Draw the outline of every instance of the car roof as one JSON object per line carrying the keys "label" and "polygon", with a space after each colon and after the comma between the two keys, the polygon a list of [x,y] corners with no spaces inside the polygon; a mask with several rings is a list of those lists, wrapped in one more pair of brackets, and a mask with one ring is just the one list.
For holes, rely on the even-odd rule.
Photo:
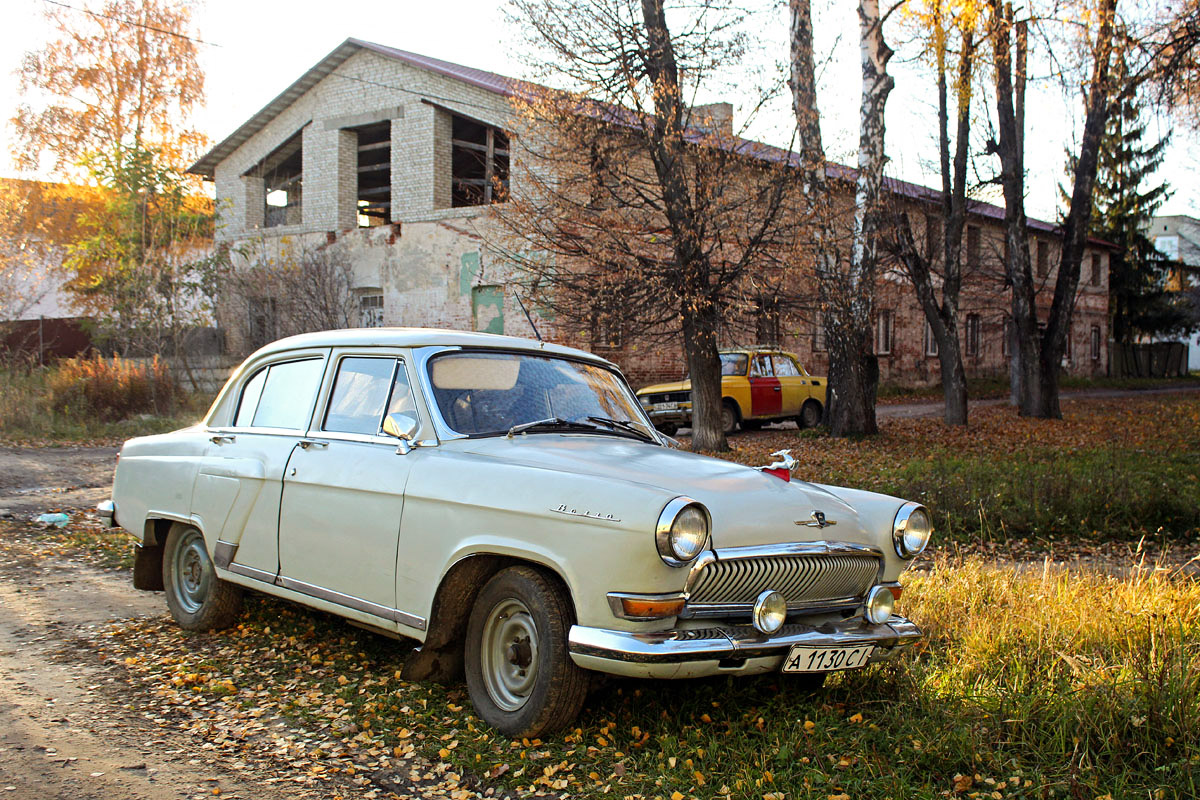
{"label": "car roof", "polygon": [[367,346],[394,347],[457,346],[540,352],[588,360],[616,367],[612,362],[583,350],[519,337],[432,328],[392,327],[373,327],[322,331],[302,334],[281,339],[266,345],[254,353],[254,358],[292,350],[323,347]]}
{"label": "car roof", "polygon": [[717,351],[721,354],[773,354],[777,353],[791,356],[795,356],[795,354],[777,347],[761,346],[757,347],[724,348]]}

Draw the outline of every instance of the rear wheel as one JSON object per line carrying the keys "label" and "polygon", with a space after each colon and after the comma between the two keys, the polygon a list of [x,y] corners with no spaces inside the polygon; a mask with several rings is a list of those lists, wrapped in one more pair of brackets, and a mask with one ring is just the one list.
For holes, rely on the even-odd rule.
{"label": "rear wheel", "polygon": [[468,625],[465,652],[465,673],[469,694],[481,719],[509,737],[532,737],[563,728],[575,719],[586,697],[588,674],[573,663],[568,652],[567,635],[574,618],[569,596],[561,583],[531,567],[520,566],[504,569],[486,583],[475,602]]}
{"label": "rear wheel", "polygon": [[163,555],[163,583],[170,612],[178,624],[186,630],[195,631],[215,630],[227,627],[234,623],[240,614],[242,603],[242,589],[217,577],[202,534],[197,528],[175,523],[168,536]]}
{"label": "rear wheel", "polygon": [[802,429],[816,427],[822,422],[822,407],[816,400],[808,400],[803,405],[800,413],[797,418],[798,427]]}
{"label": "rear wheel", "polygon": [[733,401],[727,400],[722,401],[721,415],[721,419],[723,431],[727,435],[733,433],[737,428],[740,416],[736,406]]}

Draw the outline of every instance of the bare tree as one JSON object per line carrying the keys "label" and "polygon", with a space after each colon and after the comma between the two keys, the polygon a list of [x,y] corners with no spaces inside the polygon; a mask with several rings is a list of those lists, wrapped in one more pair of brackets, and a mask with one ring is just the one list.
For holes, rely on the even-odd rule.
{"label": "bare tree", "polygon": [[681,335],[692,387],[694,447],[709,451],[725,449],[718,337],[742,315],[775,315],[794,289],[796,210],[787,153],[739,138],[733,132],[730,106],[695,106],[685,101],[719,68],[736,62],[745,44],[734,7],[712,0],[681,7],[684,32],[672,34],[663,0],[570,0],[515,0],[516,17],[536,50],[534,69],[568,79],[575,92],[522,88],[517,115],[523,169],[499,215],[508,233],[488,245],[519,268],[523,291],[555,314],[559,324],[592,329],[594,342],[638,335],[665,343]]}
{"label": "bare tree", "polygon": [[790,28],[791,86],[799,140],[802,190],[815,224],[815,252],[821,305],[830,357],[827,421],[834,435],[871,434],[876,432],[875,403],[879,374],[878,361],[874,351],[873,302],[884,210],[881,201],[884,162],[884,108],[894,82],[885,67],[893,52],[883,39],[882,21],[877,0],[860,0],[858,7],[862,77],[859,148],[855,192],[853,240],[848,259],[841,256],[834,204],[829,195],[824,149],[821,141],[814,65],[811,3],[807,0],[790,0]]}
{"label": "bare tree", "polygon": [[[899,262],[911,282],[937,345],[945,407],[944,418],[947,424],[967,425],[967,388],[959,334],[960,294],[964,279],[962,245],[968,211],[967,178],[970,149],[971,103],[976,65],[975,39],[976,9],[939,0],[930,0],[925,7],[914,9],[915,23],[927,32],[926,47],[934,62],[938,94],[938,154],[942,188],[937,226],[927,226],[923,247],[913,232],[908,215],[902,210],[892,215],[885,246]],[[952,89],[955,98],[953,153],[951,149],[949,96]],[[948,63],[956,57],[957,65]]]}

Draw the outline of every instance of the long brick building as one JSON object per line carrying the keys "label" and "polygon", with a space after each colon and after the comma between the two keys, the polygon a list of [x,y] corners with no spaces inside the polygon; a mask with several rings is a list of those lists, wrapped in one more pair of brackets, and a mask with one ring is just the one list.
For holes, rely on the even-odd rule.
{"label": "long brick building", "polygon": [[[531,318],[545,337],[600,351],[624,367],[634,385],[681,376],[685,366],[681,346],[566,334],[507,290],[515,277],[511,266],[489,255],[482,242],[500,232],[492,213],[495,185],[521,192],[523,176],[515,152],[517,138],[511,101],[517,82],[496,74],[349,38],[190,168],[215,182],[218,215],[217,243],[228,246],[240,268],[281,263],[311,250],[351,267],[357,324],[430,326],[532,335]],[[967,375],[1001,374],[1007,371],[1006,319],[1010,300],[1001,265],[1003,210],[977,202],[972,209],[964,250],[971,277],[964,287],[962,324]],[[884,381],[920,383],[938,379],[936,351],[910,286],[898,272],[882,274],[877,293],[876,348]],[[1097,241],[1086,255],[1064,367],[1072,374],[1104,375],[1107,358],[1108,324],[1107,248]],[[288,332],[277,316],[277,300],[267,287],[254,296],[226,296],[217,311],[229,351],[240,354]],[[799,354],[811,371],[824,372],[828,361],[816,315],[799,312],[778,321],[775,339]],[[1030,219],[1031,254],[1046,306],[1052,294],[1060,239],[1054,225]],[[887,188],[908,213],[919,235],[937,236],[936,190],[891,180]],[[725,344],[750,344],[746,333],[730,329]],[[846,168],[829,165],[832,177],[846,177]]]}

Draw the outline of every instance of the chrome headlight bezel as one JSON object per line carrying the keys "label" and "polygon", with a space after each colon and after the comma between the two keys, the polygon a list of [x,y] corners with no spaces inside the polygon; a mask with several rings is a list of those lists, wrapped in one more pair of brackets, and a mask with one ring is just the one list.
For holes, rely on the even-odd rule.
{"label": "chrome headlight bezel", "polygon": [[864,607],[864,616],[871,624],[884,624],[889,620],[894,610],[895,597],[890,588],[880,585],[876,585],[869,591]]}
{"label": "chrome headlight bezel", "polygon": [[[675,498],[668,503],[660,514],[656,525],[655,538],[656,547],[660,556],[665,563],[673,567],[682,567],[691,563],[707,549],[711,533],[711,518],[707,509],[699,502],[685,496]],[[703,539],[693,554],[680,553],[675,546],[674,526],[679,517],[689,508],[696,508],[703,516],[705,528]]]}
{"label": "chrome headlight bezel", "polygon": [[[927,508],[918,503],[908,502],[901,507],[894,518],[892,534],[894,549],[899,556],[906,559],[911,559],[918,555],[926,549],[932,536],[932,520]],[[908,541],[909,523],[913,515],[918,513],[924,516],[928,532],[918,544]]]}

